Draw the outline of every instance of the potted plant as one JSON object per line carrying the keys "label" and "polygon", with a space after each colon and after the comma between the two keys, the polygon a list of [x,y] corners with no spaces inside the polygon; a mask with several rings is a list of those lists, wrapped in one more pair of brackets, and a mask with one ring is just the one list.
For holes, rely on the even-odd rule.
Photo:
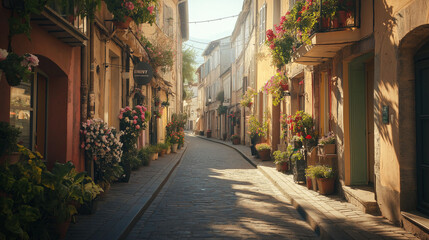
{"label": "potted plant", "polygon": [[296,135],[292,137],[292,144],[295,149],[298,149],[302,148],[302,138],[298,136],[296,136]]}
{"label": "potted plant", "polygon": [[283,152],[278,150],[274,152],[273,151],[274,162],[276,165],[276,167],[277,171],[281,172],[285,172],[288,171],[288,161],[287,152]]}
{"label": "potted plant", "polygon": [[156,2],[155,0],[129,0],[125,1],[121,0],[103,0],[106,4],[108,9],[114,16],[114,24],[119,28],[127,29],[132,19],[136,24],[147,23],[152,24],[155,20],[154,10]]}
{"label": "potted plant", "polygon": [[7,81],[10,86],[15,86],[19,85],[23,81],[27,81],[31,74],[32,68],[38,66],[39,61],[36,56],[28,53],[20,56],[13,52],[8,52],[4,49],[0,49],[0,68],[4,73]]}
{"label": "potted plant", "polygon": [[240,144],[240,136],[237,134],[233,134],[230,138],[233,144],[233,145],[237,145]]}
{"label": "potted plant", "polygon": [[248,120],[249,126],[249,130],[248,132],[250,136],[251,142],[250,148],[251,150],[252,155],[257,155],[257,152],[255,147],[261,140],[264,136],[265,138],[267,130],[268,124],[265,120],[263,123],[260,123],[254,115],[251,115]]}
{"label": "potted plant", "polygon": [[137,155],[140,160],[142,161],[142,165],[145,166],[146,166],[150,165],[150,161],[149,154],[150,156],[149,149],[146,147],[143,148],[138,151],[138,155]]}
{"label": "potted plant", "polygon": [[3,163],[8,162],[9,164],[13,164],[19,161],[20,154],[18,151],[18,144],[17,146],[19,136],[20,134],[20,130],[6,122],[0,122],[0,162]]}
{"label": "potted plant", "polygon": [[319,141],[319,146],[318,144],[319,150],[319,155],[334,154],[336,153],[336,138],[335,134],[331,131],[332,132],[329,132],[327,136],[322,137]]}
{"label": "potted plant", "polygon": [[307,189],[313,189],[313,186],[316,185],[316,182],[314,182],[314,185],[312,180],[313,172],[313,166],[310,166],[305,169],[306,183]]}
{"label": "potted plant", "polygon": [[304,155],[300,152],[303,150],[299,150],[294,152],[291,157],[291,162],[292,162],[294,167],[293,169],[294,181],[297,182],[301,182],[305,181],[305,173],[306,163],[304,157]]}
{"label": "potted plant", "polygon": [[285,72],[280,70],[278,70],[276,74],[269,79],[265,84],[263,88],[263,89],[267,95],[268,94],[272,95],[273,103],[274,106],[277,106],[282,101],[283,101],[285,95],[284,92],[288,90],[288,79]]}
{"label": "potted plant", "polygon": [[255,146],[256,150],[257,150],[260,157],[261,161],[266,161],[270,160],[270,158],[271,148],[269,144],[265,143],[260,143]]}
{"label": "potted plant", "polygon": [[171,151],[171,152],[176,153],[178,148],[179,141],[179,137],[177,132],[172,132],[170,135]]}
{"label": "potted plant", "polygon": [[206,131],[206,134],[207,138],[211,138],[212,131],[210,129]]}
{"label": "potted plant", "polygon": [[328,195],[333,193],[335,189],[334,187],[335,183],[335,176],[333,171],[331,167],[318,165],[320,166],[314,166],[314,175],[317,179],[317,184],[319,191],[320,194],[324,195]]}
{"label": "potted plant", "polygon": [[169,140],[166,140],[165,142],[166,148],[167,146],[166,153],[166,154],[170,154],[171,152],[171,144]]}

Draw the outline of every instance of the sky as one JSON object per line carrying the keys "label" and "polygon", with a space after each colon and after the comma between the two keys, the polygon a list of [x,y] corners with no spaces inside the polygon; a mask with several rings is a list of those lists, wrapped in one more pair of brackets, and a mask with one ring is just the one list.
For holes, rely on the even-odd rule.
{"label": "sky", "polygon": [[[231,16],[239,14],[242,8],[243,0],[188,0],[189,20],[189,27],[190,33],[189,40],[184,43],[184,47],[188,47],[192,46],[197,52],[197,58],[198,66],[205,61],[201,55],[208,42],[231,35],[234,28],[237,17],[229,18],[217,21],[201,23],[196,24],[191,22],[208,20]],[[201,42],[203,43],[196,43]]]}

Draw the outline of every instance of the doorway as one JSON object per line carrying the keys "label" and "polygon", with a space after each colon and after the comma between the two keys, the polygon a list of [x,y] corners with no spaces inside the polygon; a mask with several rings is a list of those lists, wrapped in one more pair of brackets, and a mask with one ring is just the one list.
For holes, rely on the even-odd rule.
{"label": "doorway", "polygon": [[427,44],[416,52],[420,53],[415,58],[416,73],[415,92],[415,97],[416,105],[415,103],[416,119],[416,152],[417,188],[418,210],[427,214],[429,214],[429,140],[429,44]]}
{"label": "doorway", "polygon": [[350,185],[373,185],[374,181],[374,99],[374,86],[373,88],[374,64],[373,53],[368,53],[357,58],[349,63],[349,81],[348,85],[349,93],[349,125],[350,171]]}

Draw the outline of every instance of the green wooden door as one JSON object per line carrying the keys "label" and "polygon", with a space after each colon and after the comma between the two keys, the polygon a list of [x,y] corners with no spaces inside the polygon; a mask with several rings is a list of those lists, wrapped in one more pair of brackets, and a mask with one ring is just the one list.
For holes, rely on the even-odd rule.
{"label": "green wooden door", "polygon": [[352,61],[349,65],[349,112],[350,144],[350,173],[351,185],[362,185],[368,183],[367,145],[366,106],[366,91],[367,93],[365,74],[365,63],[368,59],[373,57],[373,52],[359,57]]}

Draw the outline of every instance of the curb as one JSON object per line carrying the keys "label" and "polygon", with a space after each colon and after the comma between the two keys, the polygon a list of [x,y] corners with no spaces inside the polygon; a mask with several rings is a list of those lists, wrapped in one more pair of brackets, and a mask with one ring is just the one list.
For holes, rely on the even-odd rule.
{"label": "curb", "polygon": [[92,237],[99,235],[96,239],[110,240],[108,239],[125,239],[143,214],[147,210],[159,193],[169,179],[172,174],[181,161],[186,152],[188,145],[187,147],[187,143],[183,148],[183,150],[177,158],[168,165],[163,170],[158,173],[156,179],[152,180],[155,181],[149,187],[147,191],[152,192],[146,196],[142,196],[139,201],[140,204],[135,205],[125,214],[123,218],[118,221],[111,230],[100,235],[96,234],[95,233]]}
{"label": "curb", "polygon": [[224,145],[231,148],[235,150],[248,162],[253,166],[259,170],[264,176],[268,178],[273,185],[285,196],[290,200],[292,204],[295,208],[321,239],[346,239],[350,237],[345,235],[344,235],[334,229],[335,227],[334,225],[326,223],[325,219],[322,218],[323,214],[319,213],[319,211],[305,202],[302,202],[294,198],[289,194],[280,186],[279,181],[260,166],[247,157],[242,151],[228,144],[219,141],[208,139],[200,136],[196,136],[199,138],[208,141]]}

